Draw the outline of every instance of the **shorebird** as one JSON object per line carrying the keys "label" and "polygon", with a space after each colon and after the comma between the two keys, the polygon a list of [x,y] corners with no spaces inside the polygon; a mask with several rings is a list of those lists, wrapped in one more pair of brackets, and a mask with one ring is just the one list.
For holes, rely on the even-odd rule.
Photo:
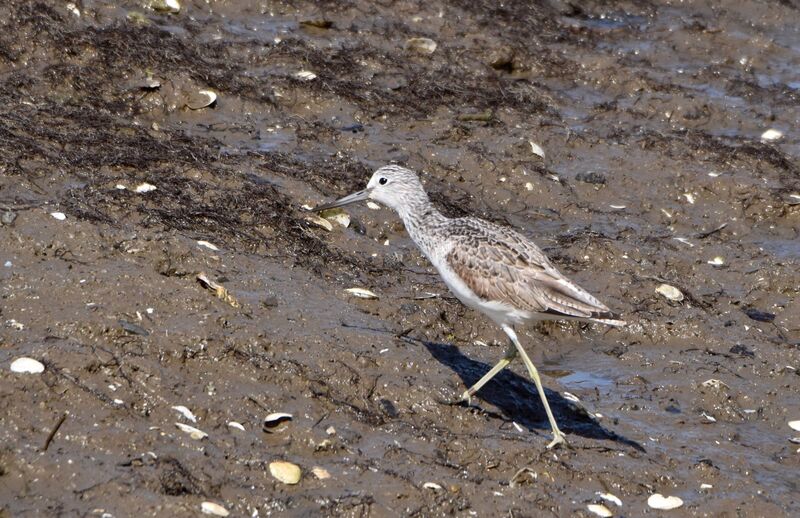
{"label": "shorebird", "polygon": [[624,326],[625,322],[600,301],[559,272],[537,246],[523,235],[511,229],[477,218],[448,218],[433,206],[416,173],[406,168],[395,165],[387,165],[376,170],[364,190],[351,194],[333,202],[314,207],[317,212],[365,200],[372,200],[391,208],[399,214],[410,237],[437,270],[446,285],[463,304],[484,314],[502,328],[510,340],[502,359],[460,397],[459,402],[470,402],[472,396],[519,354],[537,388],[553,433],[553,440],[547,445],[548,449],[566,442],[565,436],[559,429],[548,402],[537,370],[519,341],[513,326],[535,321],[567,319],[601,323],[613,326]]}

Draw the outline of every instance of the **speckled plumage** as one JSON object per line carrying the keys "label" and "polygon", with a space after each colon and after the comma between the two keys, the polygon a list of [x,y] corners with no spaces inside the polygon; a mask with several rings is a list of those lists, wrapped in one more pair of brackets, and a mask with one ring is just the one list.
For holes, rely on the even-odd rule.
{"label": "speckled plumage", "polygon": [[549,447],[566,442],[563,433],[559,430],[548,404],[536,369],[519,342],[514,326],[528,321],[556,319],[575,319],[617,326],[626,325],[619,316],[586,291],[560,273],[534,243],[514,230],[477,218],[447,218],[432,205],[416,173],[400,166],[390,165],[378,169],[371,178],[366,189],[315,209],[323,210],[366,199],[375,200],[395,210],[402,219],[411,238],[436,268],[449,289],[466,305],[487,315],[504,330],[511,342],[500,362],[461,396],[466,401],[519,353],[537,387],[555,436]]}

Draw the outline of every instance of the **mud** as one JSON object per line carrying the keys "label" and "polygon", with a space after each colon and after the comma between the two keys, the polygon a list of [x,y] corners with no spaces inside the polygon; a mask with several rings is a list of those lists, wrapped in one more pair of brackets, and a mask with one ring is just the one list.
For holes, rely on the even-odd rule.
{"label": "mud", "polygon": [[[10,2],[0,7],[0,450],[0,516],[197,516],[203,501],[222,503],[233,515],[456,516],[587,516],[600,491],[614,493],[624,505],[605,504],[617,515],[660,514],[645,503],[652,493],[680,496],[685,503],[670,516],[787,516],[799,513],[797,477],[800,455],[787,421],[800,419],[800,235],[800,82],[800,37],[797,2],[547,2],[303,2],[187,1],[175,16],[148,9],[140,1]],[[548,423],[532,384],[518,364],[489,383],[469,407],[444,405],[497,361],[504,347],[500,330],[452,299],[388,209],[351,208],[352,226],[328,232],[304,220],[303,208],[362,187],[374,168],[394,160],[420,171],[434,201],[449,215],[473,214],[516,227],[536,240],[559,266],[631,322],[625,329],[554,323],[523,330],[521,337],[543,372],[549,398],[573,448],[547,452]],[[305,471],[300,485],[284,486],[268,474],[272,460],[293,461]],[[35,357],[47,366],[42,375],[12,375],[7,366],[19,356]],[[189,423],[173,406],[189,407],[208,438],[194,441],[174,423]],[[225,286],[239,307],[217,298],[195,280],[200,271]],[[276,410],[295,415],[285,429],[265,434],[261,420]],[[404,49],[409,37],[432,37],[439,46],[430,56]],[[204,88],[220,94],[214,106],[193,110],[185,106]],[[654,291],[661,282],[677,286],[686,298],[672,303]],[[355,299],[343,291],[358,286],[378,292],[379,300]],[[769,127],[786,134],[774,143],[758,138]],[[332,476],[320,481],[310,472],[319,465]],[[546,150],[544,161],[531,152],[530,140]],[[144,181],[157,187],[146,194],[132,191]],[[294,75],[303,69],[317,75],[311,81]]]}

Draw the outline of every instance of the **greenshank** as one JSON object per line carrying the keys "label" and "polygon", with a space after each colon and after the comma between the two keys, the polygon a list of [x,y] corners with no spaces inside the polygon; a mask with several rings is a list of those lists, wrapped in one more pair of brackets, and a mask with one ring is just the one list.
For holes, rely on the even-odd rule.
{"label": "greenshank", "polygon": [[459,401],[469,403],[472,396],[516,357],[520,356],[536,386],[548,418],[554,436],[547,448],[567,442],[552,413],[537,370],[519,341],[514,326],[533,321],[567,319],[596,322],[613,326],[624,326],[625,322],[600,301],[559,272],[537,246],[523,235],[509,228],[473,217],[449,218],[440,213],[431,203],[416,173],[404,167],[389,165],[376,170],[364,190],[351,194],[333,202],[315,207],[313,211],[321,211],[364,200],[372,200],[391,208],[399,214],[411,238],[436,269],[447,286],[462,303],[484,314],[501,327],[510,340],[503,358],[471,387],[464,392]]}

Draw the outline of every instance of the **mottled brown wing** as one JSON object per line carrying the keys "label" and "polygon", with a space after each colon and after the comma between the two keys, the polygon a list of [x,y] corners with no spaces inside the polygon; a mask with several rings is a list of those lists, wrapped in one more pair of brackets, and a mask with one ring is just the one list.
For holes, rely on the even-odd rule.
{"label": "mottled brown wing", "polygon": [[481,298],[505,303],[522,310],[567,317],[604,319],[615,318],[605,305],[557,271],[536,245],[515,231],[494,225],[488,226],[483,221],[478,225],[464,221],[464,227],[451,236],[455,243],[446,259],[453,271]]}

